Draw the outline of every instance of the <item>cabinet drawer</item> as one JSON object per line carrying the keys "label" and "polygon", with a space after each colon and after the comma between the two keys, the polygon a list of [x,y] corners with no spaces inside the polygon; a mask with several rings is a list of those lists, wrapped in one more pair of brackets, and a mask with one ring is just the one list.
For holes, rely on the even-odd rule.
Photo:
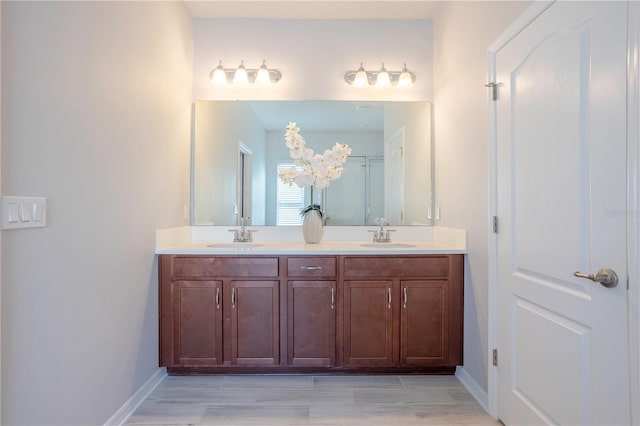
{"label": "cabinet drawer", "polygon": [[278,257],[246,257],[244,256],[232,257],[192,256],[178,257],[173,258],[173,277],[225,277],[225,276],[242,278],[243,277],[278,277]]}
{"label": "cabinet drawer", "polygon": [[287,260],[287,269],[289,277],[298,277],[302,278],[307,277],[335,277],[336,273],[336,257],[289,257]]}
{"label": "cabinet drawer", "polygon": [[365,278],[406,278],[410,277],[433,278],[447,278],[449,275],[449,256],[429,255],[431,256],[413,257],[409,257],[395,256],[391,257],[377,256],[368,257],[364,256],[352,257],[345,257],[344,262],[344,279]]}

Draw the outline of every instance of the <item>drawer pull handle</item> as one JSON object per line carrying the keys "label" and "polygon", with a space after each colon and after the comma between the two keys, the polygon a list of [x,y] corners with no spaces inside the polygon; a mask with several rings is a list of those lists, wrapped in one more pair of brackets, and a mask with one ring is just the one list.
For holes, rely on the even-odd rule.
{"label": "drawer pull handle", "polygon": [[232,309],[235,309],[236,302],[235,289],[235,288],[236,287],[232,288],[232,293],[231,297]]}
{"label": "drawer pull handle", "polygon": [[392,301],[392,293],[391,288],[388,288],[388,309],[391,309]]}
{"label": "drawer pull handle", "polygon": [[322,268],[322,266],[303,266],[299,268],[303,270],[321,270]]}
{"label": "drawer pull handle", "polygon": [[216,308],[219,309],[220,309],[220,289],[218,288],[216,288],[216,294],[215,298]]}
{"label": "drawer pull handle", "polygon": [[407,289],[405,286],[403,290],[404,295],[403,306],[404,309],[407,309]]}
{"label": "drawer pull handle", "polygon": [[332,287],[331,289],[331,302],[330,306],[331,310],[333,310],[335,306],[335,291]]}

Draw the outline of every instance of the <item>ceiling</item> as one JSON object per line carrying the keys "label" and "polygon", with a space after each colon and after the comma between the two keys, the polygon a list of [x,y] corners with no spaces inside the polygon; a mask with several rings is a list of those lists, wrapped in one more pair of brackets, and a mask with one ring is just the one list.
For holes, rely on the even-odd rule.
{"label": "ceiling", "polygon": [[278,1],[262,0],[207,0],[201,1],[183,0],[193,17],[202,18],[250,18],[273,19],[432,19],[438,7],[444,1],[418,0],[380,1],[358,0],[327,0],[323,1],[313,0],[282,0]]}

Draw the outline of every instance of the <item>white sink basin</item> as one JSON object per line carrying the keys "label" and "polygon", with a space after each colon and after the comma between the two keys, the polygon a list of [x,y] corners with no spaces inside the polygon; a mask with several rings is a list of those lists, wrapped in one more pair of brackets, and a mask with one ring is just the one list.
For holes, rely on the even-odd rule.
{"label": "white sink basin", "polygon": [[400,243],[387,243],[381,242],[383,243],[369,243],[363,244],[360,246],[370,248],[384,249],[403,248],[411,248],[416,247],[416,246],[412,244]]}
{"label": "white sink basin", "polygon": [[207,246],[213,248],[228,249],[243,249],[260,247],[264,244],[248,242],[233,242],[231,243],[220,243],[210,244]]}

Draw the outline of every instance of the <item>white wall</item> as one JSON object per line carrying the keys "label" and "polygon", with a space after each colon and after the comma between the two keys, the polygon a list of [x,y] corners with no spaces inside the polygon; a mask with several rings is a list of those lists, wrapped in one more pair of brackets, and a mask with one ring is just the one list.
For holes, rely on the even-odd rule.
{"label": "white wall", "polygon": [[510,23],[531,4],[527,1],[465,1],[446,3],[434,18],[434,29],[435,99],[434,103],[435,155],[435,187],[436,205],[441,205],[441,219],[436,225],[468,229],[468,254],[465,271],[464,367],[483,390],[487,391],[488,363],[487,355],[488,291],[488,236],[489,228],[488,205],[488,91],[484,86],[487,82],[487,47]]}
{"label": "white wall", "polygon": [[88,425],[105,423],[158,368],[157,270],[154,258],[154,229],[189,224],[183,217],[183,205],[189,201],[189,144],[192,62],[192,21],[182,2],[2,2],[2,194],[45,196],[48,200],[48,227],[37,229],[2,231],[2,424]]}
{"label": "white wall", "polygon": [[[202,18],[194,20],[194,64],[193,71],[194,99],[234,99],[375,100],[433,100],[432,25],[430,20],[395,21],[391,20],[299,20],[223,19]],[[223,67],[234,68],[244,59],[246,68],[258,68],[265,59],[268,66],[279,69],[283,75],[281,81],[269,88],[250,87],[246,89],[212,86],[209,80],[209,72],[217,66],[219,60],[223,60]],[[361,61],[367,70],[379,70],[383,61],[387,70],[400,70],[405,62],[408,68],[416,74],[416,85],[408,91],[395,88],[362,90],[348,85],[344,80],[345,72],[359,67]]]}
{"label": "white wall", "polygon": [[239,146],[240,141],[253,150],[252,159],[252,225],[265,225],[265,144],[266,132],[248,104],[241,102],[213,102],[201,101],[195,103],[194,138],[194,207],[194,224],[203,225],[226,225],[239,224],[237,219],[241,216],[234,213],[238,191],[237,185]]}
{"label": "white wall", "polygon": [[408,225],[417,224],[428,224],[432,221],[428,217],[428,210],[431,202],[432,194],[431,176],[432,144],[431,138],[432,132],[431,104],[427,102],[409,102],[405,103],[391,103],[385,106],[384,140],[386,141],[402,128],[404,129],[404,224]]}

